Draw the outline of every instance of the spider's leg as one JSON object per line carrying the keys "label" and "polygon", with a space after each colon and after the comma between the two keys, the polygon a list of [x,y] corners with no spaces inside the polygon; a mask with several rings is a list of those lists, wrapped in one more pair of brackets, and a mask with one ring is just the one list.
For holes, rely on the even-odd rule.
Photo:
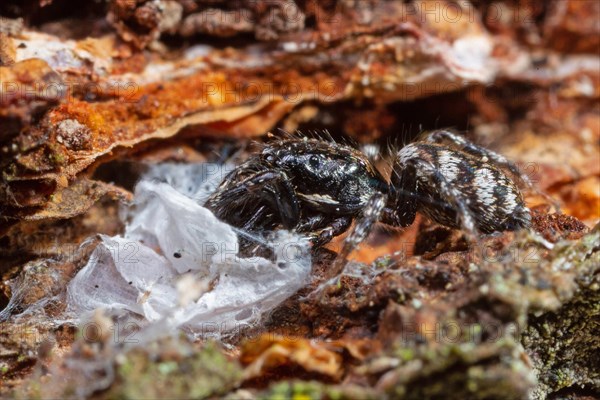
{"label": "spider's leg", "polygon": [[386,203],[386,196],[380,193],[375,193],[367,202],[362,214],[358,219],[353,229],[344,241],[343,246],[341,250],[332,264],[329,274],[330,278],[318,286],[308,297],[313,297],[322,294],[324,289],[333,285],[335,286],[339,285],[341,275],[347,263],[347,257],[370,233],[374,224],[378,221]]}
{"label": "spider's leg", "polygon": [[390,188],[389,189],[390,195],[388,198],[388,203],[382,212],[380,220],[384,224],[396,227],[406,227],[412,224],[415,220],[418,203],[416,174],[412,166],[408,166],[396,160],[392,171]]}
{"label": "spider's leg", "polygon": [[306,216],[296,225],[296,231],[301,232],[313,232],[321,229],[327,226],[327,224],[331,221],[331,217],[321,213]]}
{"label": "spider's leg", "polygon": [[247,231],[255,230],[257,226],[263,225],[268,218],[271,210],[265,206],[260,206],[260,208],[254,212],[254,213],[245,223],[240,229]]}
{"label": "spider's leg", "polygon": [[384,194],[377,192],[368,200],[363,211],[357,220],[354,227],[344,241],[341,249],[332,266],[332,275],[336,277],[340,275],[347,263],[347,257],[361,242],[365,240],[370,233],[373,227],[379,220],[385,206],[387,198]]}
{"label": "spider's leg", "polygon": [[[468,207],[469,200],[464,197],[460,192],[449,183],[442,174],[439,169],[435,168],[429,161],[419,158],[412,158],[407,160],[407,164],[412,165],[417,176],[416,170],[421,178],[421,185],[424,180],[428,186],[438,191],[441,196],[456,212],[462,226],[467,234],[467,238],[472,242],[476,242],[478,230],[475,219]],[[439,207],[440,205],[423,200],[419,200],[419,205],[421,208],[426,207]]]}
{"label": "spider's leg", "polygon": [[302,232],[308,232],[314,247],[319,247],[331,241],[336,236],[346,231],[352,223],[352,217],[348,216],[343,216],[333,219],[330,216],[322,214],[319,214],[312,216],[305,222],[301,222],[297,227],[297,231]]}
{"label": "spider's leg", "polygon": [[256,201],[263,202],[272,210],[274,214],[279,216],[279,220],[285,229],[295,228],[300,218],[299,201],[292,185],[285,173],[276,171],[261,171],[250,176],[241,182],[231,187],[220,188],[206,201],[206,206],[214,212],[217,217],[231,223],[233,218],[240,218],[232,209],[249,202]]}

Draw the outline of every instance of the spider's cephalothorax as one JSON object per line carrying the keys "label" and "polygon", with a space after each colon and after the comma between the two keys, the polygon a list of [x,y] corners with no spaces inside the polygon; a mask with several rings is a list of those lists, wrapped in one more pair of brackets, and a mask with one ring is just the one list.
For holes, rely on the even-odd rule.
{"label": "spider's cephalothorax", "polygon": [[220,219],[246,232],[259,232],[281,228],[308,234],[316,246],[324,244],[348,229],[355,217],[359,219],[349,239],[357,242],[364,239],[375,222],[403,228],[413,223],[417,210],[440,224],[455,227],[462,227],[470,234],[517,229],[530,226],[530,216],[518,187],[502,170],[522,179],[514,165],[498,154],[478,146],[448,131],[435,131],[419,141],[406,146],[397,153],[389,182],[380,174],[365,155],[352,147],[322,140],[302,138],[286,138],[269,143],[259,152],[228,175],[207,201],[206,205]]}

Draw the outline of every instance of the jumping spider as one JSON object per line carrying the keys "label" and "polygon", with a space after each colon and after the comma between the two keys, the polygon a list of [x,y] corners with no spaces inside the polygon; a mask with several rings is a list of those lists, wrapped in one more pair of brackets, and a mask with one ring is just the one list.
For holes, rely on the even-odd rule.
{"label": "jumping spider", "polygon": [[227,175],[219,187],[207,200],[206,205],[217,217],[244,232],[258,233],[283,228],[307,234],[315,246],[321,246],[348,229],[356,217],[355,228],[346,239],[344,254],[365,239],[374,223],[379,222],[395,227],[406,227],[413,223],[417,210],[434,221],[450,227],[462,227],[470,238],[475,238],[478,232],[488,233],[529,227],[531,219],[530,213],[516,184],[502,170],[527,183],[527,179],[519,174],[516,166],[500,155],[474,144],[451,132],[441,130],[432,132],[419,141],[407,145],[398,152],[393,163],[389,183],[363,153],[349,146],[323,140],[293,137],[276,140],[264,146],[261,151]]}

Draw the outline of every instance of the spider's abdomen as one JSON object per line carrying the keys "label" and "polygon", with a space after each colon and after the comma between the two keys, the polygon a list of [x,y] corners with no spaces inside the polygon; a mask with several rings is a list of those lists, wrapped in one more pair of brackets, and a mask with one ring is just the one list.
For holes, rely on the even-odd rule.
{"label": "spider's abdomen", "polygon": [[524,203],[522,195],[516,184],[500,169],[490,163],[486,156],[479,157],[435,143],[415,143],[404,147],[398,154],[400,163],[414,170],[416,195],[419,196],[419,211],[439,223],[455,227],[459,225],[457,218],[457,201],[462,203],[471,213],[479,231],[487,233],[495,231],[514,230],[530,225],[530,214]]}

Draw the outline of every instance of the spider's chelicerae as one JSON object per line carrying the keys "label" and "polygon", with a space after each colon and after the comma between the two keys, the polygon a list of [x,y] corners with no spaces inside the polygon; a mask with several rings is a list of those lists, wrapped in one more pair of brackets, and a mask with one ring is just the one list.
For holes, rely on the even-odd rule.
{"label": "spider's chelicerae", "polygon": [[246,232],[257,233],[282,228],[307,234],[315,246],[321,246],[348,229],[356,218],[355,228],[346,240],[345,247],[349,250],[365,238],[374,224],[379,222],[396,227],[406,227],[414,221],[417,211],[436,222],[451,227],[462,227],[472,239],[479,232],[486,233],[523,228],[530,225],[530,213],[516,184],[509,176],[528,181],[518,171],[515,165],[499,154],[478,146],[451,132],[442,130],[432,132],[419,141],[406,145],[395,156],[389,181],[377,170],[363,153],[352,147],[325,140],[290,137],[273,141],[229,174],[205,204],[220,219]]}

